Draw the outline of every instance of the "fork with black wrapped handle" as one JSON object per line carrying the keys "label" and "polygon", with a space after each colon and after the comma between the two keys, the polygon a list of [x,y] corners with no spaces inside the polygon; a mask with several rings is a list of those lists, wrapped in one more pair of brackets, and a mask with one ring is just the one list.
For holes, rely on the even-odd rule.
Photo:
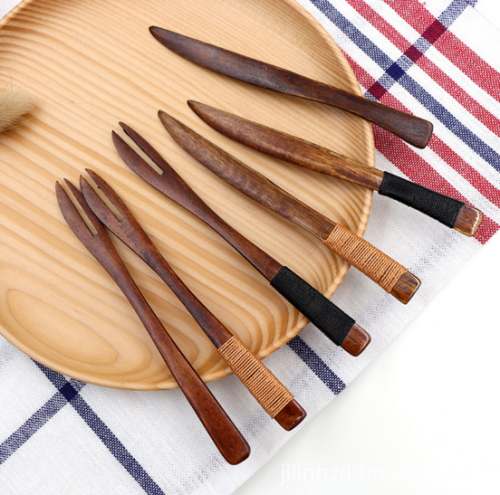
{"label": "fork with black wrapped handle", "polygon": [[112,133],[113,141],[120,156],[130,168],[151,185],[198,217],[215,230],[261,273],[271,284],[274,288],[302,313],[335,344],[340,346],[352,355],[358,356],[370,342],[370,335],[349,316],[289,268],[284,266],[237,231],[213,211],[189,186],[154,148],[141,136],[126,124],[120,123],[126,133],[159,168],[161,173],[154,169],[116,133]]}

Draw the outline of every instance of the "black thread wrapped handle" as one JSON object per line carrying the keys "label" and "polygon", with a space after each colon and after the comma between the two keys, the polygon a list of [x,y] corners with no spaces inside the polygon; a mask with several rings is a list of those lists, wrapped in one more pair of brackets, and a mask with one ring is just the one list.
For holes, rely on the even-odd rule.
{"label": "black thread wrapped handle", "polygon": [[337,345],[341,345],[349,332],[355,323],[354,320],[300,277],[284,265],[281,269],[271,281],[271,285],[303,314],[321,331],[333,342]]}
{"label": "black thread wrapped handle", "polygon": [[382,195],[389,197],[424,213],[447,226],[453,228],[455,224],[457,217],[464,204],[463,202],[457,200],[431,190],[407,180],[396,176],[388,172],[384,172],[384,176],[378,192]]}

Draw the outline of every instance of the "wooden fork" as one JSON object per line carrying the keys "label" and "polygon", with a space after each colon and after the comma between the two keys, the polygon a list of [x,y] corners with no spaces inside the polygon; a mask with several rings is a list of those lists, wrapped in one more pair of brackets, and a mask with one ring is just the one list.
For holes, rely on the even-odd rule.
{"label": "wooden fork", "polygon": [[102,223],[146,262],[172,290],[188,310],[218,350],[221,355],[235,373],[269,415],[273,418],[286,430],[290,430],[299,424],[306,416],[304,409],[300,406],[287,389],[257,357],[212,314],[190,290],[172,269],[120,197],[103,178],[91,170],[87,169],[89,175],[119,214],[119,219],[82,176],[80,186],[85,199],[89,206]]}
{"label": "wooden fork", "polygon": [[250,455],[250,447],[234,424],[174,342],[137,287],[112,243],[104,227],[89,207],[80,191],[66,179],[66,184],[80,205],[95,230],[95,234],[90,230],[66,192],[60,184],[56,182],[56,192],[59,205],[66,222],[76,235],[112,277],[128,299],[144,325],[176,381],[224,458],[231,464],[239,464]]}

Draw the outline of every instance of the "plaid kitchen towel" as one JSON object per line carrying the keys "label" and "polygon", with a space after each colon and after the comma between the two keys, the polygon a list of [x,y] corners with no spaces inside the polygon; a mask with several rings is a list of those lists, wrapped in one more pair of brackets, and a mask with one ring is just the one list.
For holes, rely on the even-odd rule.
{"label": "plaid kitchen towel", "polygon": [[[364,327],[372,330],[373,342],[360,357],[354,358],[332,344],[311,325],[264,362],[289,387],[308,412],[308,421],[338,394],[426,305],[474,252],[497,232],[500,222],[500,55],[500,34],[475,8],[481,0],[310,0],[299,1],[324,26],[348,58],[366,97],[433,121],[435,132],[427,148],[419,151],[375,126],[376,166],[476,206],[486,215],[474,239],[466,238],[417,212],[376,194],[365,238],[389,254],[398,245],[397,259],[425,282],[407,307],[385,294],[356,271],[350,271],[333,299]],[[0,495],[51,494],[230,494],[271,457],[293,435],[282,430],[251,400],[234,401],[234,397],[248,394],[235,377],[229,377],[209,385],[252,447],[252,456],[239,466],[228,466],[208,438],[201,438],[200,428],[180,390],[164,394],[107,389],[73,380],[38,364],[0,337]],[[19,1],[2,0],[0,15],[4,14]]]}

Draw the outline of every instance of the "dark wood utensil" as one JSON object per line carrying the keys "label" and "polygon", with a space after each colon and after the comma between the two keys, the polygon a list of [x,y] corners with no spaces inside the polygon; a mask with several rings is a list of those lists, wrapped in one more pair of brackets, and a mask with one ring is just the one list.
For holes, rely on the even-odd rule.
{"label": "dark wood utensil", "polygon": [[138,315],[178,384],[224,458],[231,464],[239,464],[249,456],[250,448],[246,441],[231,420],[174,342],[153,311],[136,285],[114,247],[104,227],[89,207],[80,191],[68,181],[65,182],[90,222],[91,227],[87,225],[66,192],[59,183],[56,183],[56,194],[61,211],[70,228],[106,270],[124,293]]}
{"label": "dark wood utensil", "polygon": [[306,413],[287,389],[260,360],[209,311],[190,290],[172,269],[120,197],[103,178],[91,170],[86,169],[91,178],[120,216],[119,219],[82,176],[80,186],[85,199],[92,210],[105,226],[110,230],[146,262],[172,290],[188,310],[218,350],[221,355],[267,413],[289,432],[305,418]]}
{"label": "dark wood utensil", "polygon": [[367,187],[416,209],[428,215],[442,223],[468,236],[474,235],[481,224],[482,214],[478,209],[402,178],[373,168],[318,145],[198,102],[188,101],[189,106],[205,122],[224,135],[257,150],[285,161],[299,165],[309,169]]}
{"label": "dark wood utensil", "polygon": [[150,144],[134,130],[121,122],[122,127],[127,134],[161,170],[161,174],[156,171],[114,131],[112,135],[114,144],[120,156],[131,169],[155,188],[191,212],[215,230],[258,270],[271,284],[282,295],[298,309],[332,341],[354,356],[359,355],[370,342],[370,336],[345,313],[291,270],[280,263],[239,233],[213,211],[189,186]]}
{"label": "dark wood utensil", "polygon": [[433,132],[433,126],[430,122],[381,104],[308,78],[282,68],[271,65],[158,27],[150,27],[151,34],[162,44],[179,55],[197,64],[212,70],[252,84],[279,92],[320,102],[348,111],[384,128],[409,143],[420,148],[425,148]]}
{"label": "dark wood utensil", "polygon": [[161,121],[174,140],[187,152],[222,179],[257,202],[304,228],[320,239],[331,250],[354,266],[403,303],[407,303],[419,287],[420,281],[404,267],[346,228],[332,221],[294,197],[260,174],[161,110],[159,116]]}

